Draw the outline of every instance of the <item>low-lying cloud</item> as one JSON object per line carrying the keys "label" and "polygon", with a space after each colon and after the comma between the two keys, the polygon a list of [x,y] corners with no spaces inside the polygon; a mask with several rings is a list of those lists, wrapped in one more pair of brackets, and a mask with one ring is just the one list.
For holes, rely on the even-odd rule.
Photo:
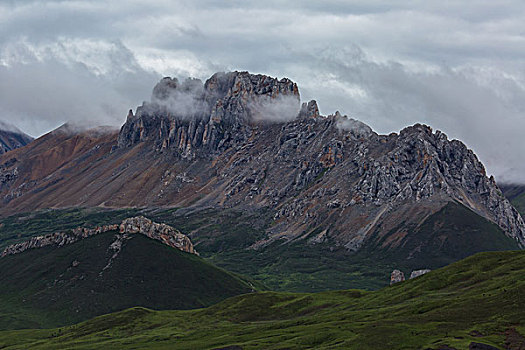
{"label": "low-lying cloud", "polygon": [[249,105],[249,107],[252,112],[253,121],[265,123],[279,123],[291,121],[297,118],[300,108],[300,102],[298,97],[293,95],[279,95],[276,97],[272,98],[268,96],[260,96],[254,100]]}
{"label": "low-lying cloud", "polygon": [[187,78],[181,82],[176,78],[165,77],[154,87],[151,99],[151,103],[146,105],[146,111],[152,113],[161,112],[168,113],[174,117],[185,120],[196,119],[200,119],[206,117],[210,110],[210,106],[205,98],[205,92],[203,83],[200,79],[192,78]]}
{"label": "low-lying cloud", "polygon": [[368,136],[373,132],[371,128],[367,125],[362,122],[349,117],[345,116],[338,115],[338,119],[337,120],[336,125],[338,129],[344,132],[350,132],[357,136],[364,136],[364,137]]}

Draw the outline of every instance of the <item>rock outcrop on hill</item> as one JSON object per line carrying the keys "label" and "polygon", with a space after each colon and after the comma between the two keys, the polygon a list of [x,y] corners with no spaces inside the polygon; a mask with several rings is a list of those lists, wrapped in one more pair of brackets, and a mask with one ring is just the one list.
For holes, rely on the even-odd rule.
{"label": "rock outcrop on hill", "polygon": [[169,225],[156,223],[142,216],[125,219],[119,226],[120,233],[129,234],[142,234],[150,238],[160,241],[165,244],[174,248],[193,254],[198,254],[195,250],[191,241],[188,237]]}
{"label": "rock outcrop on hill", "polygon": [[405,281],[405,277],[403,272],[397,269],[392,271],[390,281],[390,285],[404,281]]}
{"label": "rock outcrop on hill", "polygon": [[[424,125],[417,124],[388,135],[379,135],[364,123],[339,114],[321,116],[316,101],[311,101],[300,106],[298,88],[293,81],[242,72],[216,73],[204,83],[191,79],[183,82],[167,77],[154,88],[151,101],[131,112],[118,134],[97,136],[87,133],[66,136],[48,135],[0,160],[0,195],[3,201],[0,213],[11,213],[39,208],[75,205],[120,207],[139,206],[170,206],[198,208],[232,208],[244,211],[260,211],[272,217],[265,236],[251,247],[257,249],[275,242],[303,241],[312,245],[325,244],[358,252],[367,242],[374,241],[383,249],[406,247],[410,234],[422,226],[427,219],[451,203],[457,203],[496,224],[516,247],[525,245],[525,223],[520,215],[505,198],[474,153],[462,143]],[[57,151],[47,151],[54,142],[59,142],[63,155],[58,162]],[[406,255],[409,260],[422,249],[417,245]],[[439,232],[438,222],[432,230]]]}
{"label": "rock outcrop on hill", "polygon": [[429,269],[422,269],[420,270],[415,270],[411,272],[409,279],[412,279],[423,275],[432,271]]}
{"label": "rock outcrop on hill", "polygon": [[33,249],[48,246],[61,246],[74,243],[82,239],[87,238],[102,233],[114,231],[124,235],[137,234],[141,234],[152,239],[159,241],[171,247],[186,252],[198,255],[194,248],[190,239],[179,231],[168,225],[155,223],[143,216],[124,219],[120,225],[105,225],[92,228],[85,228],[81,227],[65,232],[57,232],[41,236],[33,237],[26,241],[13,244],[5,248],[0,255],[2,257],[21,253],[29,249]]}
{"label": "rock outcrop on hill", "polygon": [[[390,285],[400,282],[405,281],[405,276],[403,272],[397,269],[396,269],[392,271],[390,279]],[[412,271],[409,277],[409,279],[411,279],[416,278],[432,271],[429,269],[422,269],[420,270],[416,270]]]}

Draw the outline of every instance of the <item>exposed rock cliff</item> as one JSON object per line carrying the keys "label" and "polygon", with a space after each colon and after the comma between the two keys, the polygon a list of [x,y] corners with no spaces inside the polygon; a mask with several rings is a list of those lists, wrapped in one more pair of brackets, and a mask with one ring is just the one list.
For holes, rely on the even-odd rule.
{"label": "exposed rock cliff", "polygon": [[[188,253],[197,254],[190,239],[179,231],[168,225],[155,223],[144,217],[127,218],[119,225],[105,225],[94,228],[85,228],[81,227],[65,232],[58,232],[41,236],[33,237],[26,241],[7,246],[0,255],[0,257],[21,253],[29,249],[39,248],[47,246],[61,246],[73,243],[85,238],[102,233],[113,231],[117,231],[125,236],[131,234],[140,234],[159,241],[169,246]],[[117,243],[115,249],[119,248]]]}
{"label": "exposed rock cliff", "polygon": [[129,218],[124,220],[119,227],[120,233],[131,234],[142,234],[148,237],[162,242],[167,245],[192,254],[198,254],[194,249],[193,245],[190,239],[179,231],[168,225],[155,223],[144,217],[140,216],[140,217]]}
{"label": "exposed rock cliff", "polygon": [[[403,129],[399,134],[377,135],[366,124],[338,114],[322,117],[315,101],[305,102],[293,118],[283,119],[277,124],[260,123],[256,116],[264,111],[264,103],[291,96],[298,105],[299,97],[297,86],[288,79],[279,80],[260,75],[233,72],[215,74],[203,85],[199,80],[187,80],[181,84],[175,79],[165,78],[154,88],[151,102],[138,108],[136,115],[130,114],[119,135],[119,147],[127,147],[144,142],[152,142],[157,151],[168,149],[172,155],[193,159],[196,155],[215,158],[214,165],[220,168],[221,193],[216,195],[216,202],[231,207],[250,203],[274,208],[277,225],[272,231],[278,238],[284,230],[289,240],[306,235],[322,225],[334,226],[332,237],[345,230],[337,240],[351,250],[357,250],[386,216],[402,217],[399,208],[407,203],[424,202],[422,211],[415,220],[438,210],[447,200],[456,200],[499,225],[508,235],[523,245],[525,241],[525,224],[519,214],[501,194],[493,179],[487,177],[484,168],[472,151],[459,141],[449,139],[441,132],[419,124]],[[393,229],[396,222],[383,224],[388,229]],[[350,224],[358,219],[365,224]]]}

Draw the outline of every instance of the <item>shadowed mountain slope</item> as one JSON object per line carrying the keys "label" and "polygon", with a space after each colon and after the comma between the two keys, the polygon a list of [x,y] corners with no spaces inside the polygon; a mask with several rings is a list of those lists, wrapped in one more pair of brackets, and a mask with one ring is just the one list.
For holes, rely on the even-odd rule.
{"label": "shadowed mountain slope", "polygon": [[114,231],[99,234],[61,247],[53,246],[31,249],[22,253],[0,257],[0,328],[33,328],[59,326],[81,321],[99,315],[135,306],[141,306],[156,309],[188,309],[209,306],[231,296],[251,292],[254,288],[249,282],[210,264],[195,255],[183,252],[141,235],[124,235]]}
{"label": "shadowed mountain slope", "polygon": [[525,215],[525,185],[515,184],[504,184],[500,186],[504,194],[515,207],[521,214],[521,215]]}

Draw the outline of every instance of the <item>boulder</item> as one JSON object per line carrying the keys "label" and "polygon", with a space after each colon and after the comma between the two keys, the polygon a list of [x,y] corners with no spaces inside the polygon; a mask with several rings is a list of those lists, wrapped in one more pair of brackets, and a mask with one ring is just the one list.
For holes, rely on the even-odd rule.
{"label": "boulder", "polygon": [[399,270],[395,269],[391,274],[390,285],[400,282],[405,281],[405,277],[403,272]]}
{"label": "boulder", "polygon": [[409,279],[412,279],[418,277],[431,271],[430,269],[423,269],[419,270],[415,270],[411,272]]}

